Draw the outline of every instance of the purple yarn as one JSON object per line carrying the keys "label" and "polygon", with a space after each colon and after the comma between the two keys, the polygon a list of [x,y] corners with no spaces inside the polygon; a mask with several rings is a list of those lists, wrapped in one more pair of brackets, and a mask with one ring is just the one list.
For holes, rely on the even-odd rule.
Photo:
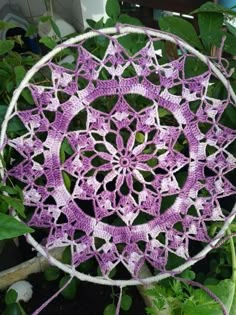
{"label": "purple yarn", "polygon": [[[75,70],[69,70],[50,61],[47,65],[51,72],[52,86],[29,85],[35,104],[34,108],[15,112],[28,130],[25,134],[13,139],[7,139],[6,144],[17,150],[24,161],[8,169],[6,174],[24,183],[24,203],[35,209],[29,224],[36,227],[49,228],[49,233],[46,245],[47,249],[64,246],[72,246],[72,262],[75,267],[94,256],[98,260],[103,275],[107,275],[120,262],[136,277],[145,261],[161,272],[166,270],[169,254],[173,253],[187,261],[190,257],[189,249],[192,240],[206,243],[210,241],[206,225],[208,221],[225,220],[218,199],[234,194],[236,190],[225,175],[235,167],[235,159],[226,149],[235,139],[236,132],[218,122],[228,104],[228,98],[220,100],[209,97],[206,92],[213,75],[210,69],[198,76],[185,78],[185,64],[189,54],[182,54],[178,59],[162,65],[158,61],[158,57],[153,44],[159,40],[149,38],[146,46],[133,56],[129,56],[116,39],[108,37],[110,41],[104,57],[101,61],[85,49],[82,43],[72,46],[77,48],[78,54]],[[60,153],[61,147],[65,139],[73,151],[61,162]],[[160,209],[165,197],[177,195],[174,204],[164,211]],[[168,111],[173,115],[177,123],[171,124],[161,118],[160,110]],[[187,148],[186,153],[177,151],[176,144],[180,136],[184,137]],[[74,180],[74,187],[68,191],[63,180],[64,171]],[[175,174],[187,169],[187,178],[181,188]],[[131,94],[145,97],[142,108],[129,98]],[[136,74],[128,78],[123,74],[131,65],[135,70]],[[70,124],[77,114],[79,126],[76,130],[71,130]],[[204,135],[198,125],[207,123],[211,127]],[[106,223],[114,214],[122,225]],[[206,149],[208,145],[216,148],[216,152],[208,155]],[[201,103],[196,111],[191,110],[191,104],[196,101]],[[148,215],[149,220],[144,223],[135,223],[143,216]],[[68,97],[64,102],[57,96],[60,91]],[[105,79],[99,76],[104,68],[109,78]],[[201,189],[206,189],[210,195],[205,197],[200,194]],[[80,85],[81,78],[88,82],[84,89]],[[206,175],[205,168],[211,169],[215,175]],[[180,87],[181,91],[175,94],[172,90]],[[156,76],[156,83],[150,79],[150,75]],[[111,109],[104,112],[104,106],[109,105]],[[47,114],[55,114],[55,118],[49,119]],[[42,163],[37,160],[38,156],[43,156]],[[60,223],[61,213],[66,220]],[[45,139],[40,138],[40,133],[45,134]],[[44,178],[44,183],[39,183],[39,178]],[[83,210],[83,202],[89,209]],[[196,214],[190,212],[194,207]],[[139,243],[145,243],[144,249]],[[178,223],[182,229],[177,228]]]}

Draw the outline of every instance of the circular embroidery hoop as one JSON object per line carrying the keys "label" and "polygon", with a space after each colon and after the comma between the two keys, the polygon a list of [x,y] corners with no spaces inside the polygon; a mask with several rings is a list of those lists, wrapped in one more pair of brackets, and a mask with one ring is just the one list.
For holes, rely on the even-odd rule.
{"label": "circular embroidery hoop", "polygon": [[[235,194],[236,189],[225,175],[235,168],[235,159],[228,148],[235,139],[236,132],[221,123],[221,118],[227,106],[235,106],[236,97],[227,79],[214,62],[174,35],[144,28],[127,26],[94,31],[75,37],[56,47],[39,61],[27,74],[14,94],[2,126],[1,145],[3,153],[7,147],[18,152],[21,160],[5,169],[4,179],[12,178],[23,184],[24,204],[33,212],[28,224],[46,230],[46,245],[39,244],[31,235],[27,235],[28,242],[54,265],[79,279],[101,284],[123,286],[154,282],[182,271],[204,257],[216,245],[235,216],[235,209],[230,213],[223,213],[220,203],[221,198]],[[119,41],[128,34],[139,34],[146,37],[146,45],[131,56]],[[96,258],[103,276],[95,277],[76,271],[77,266],[93,257]],[[48,249],[70,246],[72,258],[72,266],[66,265],[49,255]],[[110,272],[121,263],[131,274],[131,280],[114,280],[109,277]],[[7,132],[8,123],[17,118],[24,125],[25,131],[17,137],[12,138]],[[66,50],[76,51],[75,66],[62,65],[56,57]],[[222,83],[227,94],[223,100],[210,96],[209,90],[216,80]],[[103,56],[99,57],[89,49],[87,43],[92,38],[103,41],[105,47]],[[158,272],[155,276],[140,280],[138,274],[146,261]],[[199,60],[204,67],[201,73],[186,76],[186,68],[192,60]],[[211,239],[208,232],[209,224],[214,221],[224,221],[223,228]],[[163,53],[169,54],[165,43],[173,43],[177,55],[164,62]],[[34,102],[29,106],[19,101],[21,94],[30,92]],[[172,256],[179,256],[181,262],[178,267],[168,269],[168,263]],[[192,255],[195,243],[205,244],[205,248]],[[44,83],[37,79],[37,72],[50,79]]]}

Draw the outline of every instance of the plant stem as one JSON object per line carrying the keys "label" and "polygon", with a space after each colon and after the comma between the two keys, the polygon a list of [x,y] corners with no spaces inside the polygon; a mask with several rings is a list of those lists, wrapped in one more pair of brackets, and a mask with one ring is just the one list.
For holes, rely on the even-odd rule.
{"label": "plant stem", "polygon": [[[233,238],[231,237],[229,241],[230,243],[231,256],[232,262],[232,279],[236,284],[236,254]],[[229,237],[231,235],[231,231],[229,227],[226,232]]]}

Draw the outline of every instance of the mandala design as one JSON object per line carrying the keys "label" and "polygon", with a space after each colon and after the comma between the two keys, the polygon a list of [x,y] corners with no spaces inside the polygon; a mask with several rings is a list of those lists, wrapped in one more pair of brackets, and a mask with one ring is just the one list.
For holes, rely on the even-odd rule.
{"label": "mandala design", "polygon": [[[72,253],[72,262],[75,267],[94,256],[97,260],[103,274],[107,276],[115,266],[122,263],[136,278],[145,260],[160,272],[166,270],[170,253],[186,260],[190,259],[192,241],[209,243],[210,238],[207,232],[207,224],[211,221],[225,220],[219,202],[221,198],[234,194],[236,189],[225,175],[235,167],[235,159],[228,148],[235,139],[236,132],[220,123],[221,117],[230,100],[228,95],[223,101],[207,95],[213,75],[210,69],[201,74],[189,78],[185,78],[185,66],[189,54],[183,52],[177,59],[163,64],[159,63],[160,56],[155,48],[156,39],[149,39],[145,47],[133,56],[129,55],[116,39],[109,37],[109,44],[102,60],[85,49],[83,43],[74,45],[78,53],[75,70],[70,70],[51,61],[46,64],[51,73],[51,86],[28,83],[35,105],[30,108],[20,108],[14,112],[24,125],[27,131],[19,137],[6,139],[5,145],[15,149],[21,157],[21,163],[8,167],[7,176],[19,180],[24,186],[24,201],[34,212],[29,225],[44,228],[48,233],[46,249],[70,245]],[[173,200],[171,204],[165,206],[167,200]],[[201,125],[208,126],[207,130],[202,130]],[[133,74],[127,74],[132,67]],[[105,73],[105,78],[100,74]]]}

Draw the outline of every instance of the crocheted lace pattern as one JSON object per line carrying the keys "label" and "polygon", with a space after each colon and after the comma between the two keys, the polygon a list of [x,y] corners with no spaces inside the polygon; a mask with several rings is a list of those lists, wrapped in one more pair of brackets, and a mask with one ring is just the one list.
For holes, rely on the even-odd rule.
{"label": "crocheted lace pattern", "polygon": [[45,247],[49,249],[57,247],[71,246],[72,264],[75,267],[93,257],[97,260],[103,275],[108,275],[115,266],[122,263],[134,277],[138,277],[140,269],[146,260],[159,272],[167,271],[169,255],[177,255],[187,262],[191,257],[191,244],[211,242],[207,229],[211,221],[225,221],[219,201],[224,197],[234,194],[236,189],[225,175],[235,167],[235,159],[228,149],[235,138],[236,132],[220,123],[222,114],[231,101],[229,92],[223,100],[210,96],[209,89],[216,78],[210,67],[197,76],[185,77],[186,62],[193,56],[178,44],[178,57],[161,64],[161,50],[156,48],[161,39],[149,36],[145,46],[132,57],[115,38],[106,36],[109,42],[102,60],[89,51],[83,41],[71,46],[78,52],[75,68],[69,69],[51,59],[38,70],[50,72],[50,84],[31,82],[27,83],[34,101],[34,106],[16,108],[11,117],[18,117],[27,130],[17,138],[5,138],[5,145],[16,150],[20,157],[20,162],[9,167],[6,176],[20,181],[24,187],[24,203],[34,212],[28,223],[32,226],[46,229],[47,237]]}

